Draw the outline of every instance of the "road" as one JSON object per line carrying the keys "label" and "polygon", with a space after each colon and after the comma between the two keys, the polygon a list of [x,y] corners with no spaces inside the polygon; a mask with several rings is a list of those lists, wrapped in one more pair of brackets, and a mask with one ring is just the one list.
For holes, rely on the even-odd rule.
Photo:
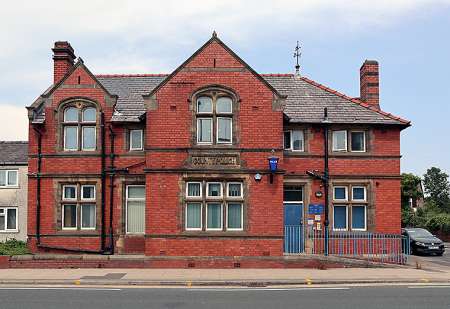
{"label": "road", "polygon": [[294,308],[327,308],[340,309],[357,308],[371,309],[380,308],[384,309],[439,308],[450,308],[450,286],[394,286],[372,287],[305,287],[285,289],[253,288],[222,288],[218,289],[208,288],[201,289],[189,288],[87,288],[80,287],[72,288],[10,288],[0,287],[0,309],[20,309],[24,308],[41,309],[63,308],[68,309],[93,308],[100,309],[115,309],[124,308],[128,309],[191,308],[237,309]]}
{"label": "road", "polygon": [[418,259],[423,261],[425,262],[423,263],[431,266],[440,268],[441,267],[450,267],[450,248],[446,248],[446,251],[445,251],[443,256],[414,256],[415,259]]}

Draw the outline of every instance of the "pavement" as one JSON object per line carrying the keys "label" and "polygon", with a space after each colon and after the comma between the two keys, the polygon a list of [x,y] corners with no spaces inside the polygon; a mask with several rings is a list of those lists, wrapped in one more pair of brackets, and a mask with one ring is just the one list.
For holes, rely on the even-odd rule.
{"label": "pavement", "polygon": [[6,285],[17,284],[52,285],[127,286],[131,285],[138,286],[256,286],[296,285],[335,284],[366,283],[442,283],[446,284],[450,283],[450,267],[439,269],[432,268],[422,269],[415,269],[411,267],[400,267],[396,268],[340,268],[323,270],[315,269],[0,269],[0,285]]}

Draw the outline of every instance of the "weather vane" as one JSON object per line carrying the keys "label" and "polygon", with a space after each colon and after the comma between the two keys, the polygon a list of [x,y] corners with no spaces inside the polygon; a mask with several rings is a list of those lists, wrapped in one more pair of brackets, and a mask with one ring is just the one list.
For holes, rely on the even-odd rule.
{"label": "weather vane", "polygon": [[299,41],[297,41],[297,44],[294,51],[294,58],[296,58],[296,65],[295,67],[296,71],[296,75],[300,75],[300,70],[299,59],[301,56],[301,48],[299,44]]}

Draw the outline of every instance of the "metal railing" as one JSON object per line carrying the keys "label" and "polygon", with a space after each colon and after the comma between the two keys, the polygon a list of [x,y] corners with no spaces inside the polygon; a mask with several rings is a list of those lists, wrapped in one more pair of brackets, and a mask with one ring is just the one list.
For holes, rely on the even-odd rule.
{"label": "metal railing", "polygon": [[[303,253],[340,256],[367,260],[373,262],[399,264],[405,264],[410,251],[410,240],[405,236],[394,234],[385,234],[360,231],[335,231],[331,229],[327,230],[317,230],[309,228],[304,228],[300,225],[298,226],[285,226],[285,253]],[[328,246],[325,245],[327,240]]]}

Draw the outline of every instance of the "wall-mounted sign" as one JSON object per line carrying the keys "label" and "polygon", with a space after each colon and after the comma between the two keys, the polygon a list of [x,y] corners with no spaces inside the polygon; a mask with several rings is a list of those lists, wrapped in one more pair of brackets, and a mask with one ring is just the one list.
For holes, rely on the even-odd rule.
{"label": "wall-mounted sign", "polygon": [[314,218],[315,221],[321,221],[321,215],[315,215]]}
{"label": "wall-mounted sign", "polygon": [[324,205],[322,204],[309,204],[308,209],[308,213],[311,214],[322,214],[324,211]]}
{"label": "wall-mounted sign", "polygon": [[192,156],[191,158],[192,166],[196,167],[198,166],[205,167],[216,166],[231,167],[238,166],[238,160],[237,156]]}
{"label": "wall-mounted sign", "polygon": [[313,225],[314,224],[314,220],[310,219],[308,219],[307,224],[309,225]]}

